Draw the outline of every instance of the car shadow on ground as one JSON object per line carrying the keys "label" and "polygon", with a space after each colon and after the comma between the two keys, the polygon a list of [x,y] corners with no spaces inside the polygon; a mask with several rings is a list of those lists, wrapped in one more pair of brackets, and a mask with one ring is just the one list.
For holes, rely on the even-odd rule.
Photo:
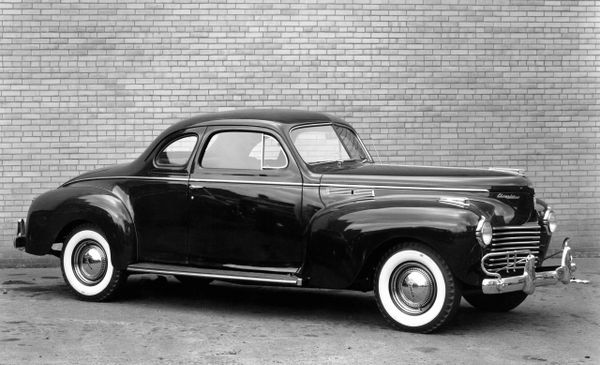
{"label": "car shadow on ground", "polygon": [[[134,275],[128,279],[119,297],[113,302],[120,306],[135,306],[143,304],[144,308],[169,308],[176,310],[211,312],[212,314],[254,316],[259,320],[273,319],[286,320],[307,320],[313,322],[324,322],[341,326],[346,325],[385,330],[393,330],[379,312],[373,292],[366,293],[343,290],[331,290],[233,284],[219,281],[215,281],[208,285],[195,286],[181,283],[171,277],[159,275]],[[551,312],[543,307],[523,305],[512,312],[504,313],[493,313],[477,310],[463,301],[454,322],[438,333],[459,336],[481,332],[496,331],[525,332],[533,330],[550,333],[556,329],[561,314]],[[31,281],[13,280],[5,282],[3,286],[19,296],[23,296],[37,300],[76,300],[67,285],[53,276],[53,280],[35,279]],[[88,303],[80,302],[82,306]]]}
{"label": "car shadow on ground", "polygon": [[145,275],[144,277],[130,277],[118,301],[136,303],[143,301],[146,304],[167,305],[173,308],[183,308],[195,310],[254,315],[261,319],[269,318],[309,318],[316,321],[325,320],[342,322],[349,320],[353,322],[385,327],[386,323],[380,316],[372,293],[366,293],[347,291],[280,287],[237,284],[215,281],[208,285],[197,286],[179,283],[178,281],[162,276]]}
{"label": "car shadow on ground", "polygon": [[[246,285],[214,281],[209,285],[196,287],[161,276],[146,276],[139,278],[131,277],[119,301],[135,303],[142,301],[147,305],[151,303],[192,310],[212,311],[227,314],[256,315],[258,319],[272,318],[283,319],[306,319],[314,321],[344,324],[348,321],[354,326],[360,325],[370,328],[392,329],[379,312],[373,292],[366,293],[343,290],[332,290]],[[529,331],[534,327],[538,330],[552,329],[552,324],[540,320],[540,313],[534,309],[519,309],[506,313],[494,313],[482,311],[472,307],[463,300],[454,322],[439,333],[458,335],[476,332],[486,333],[488,331],[504,328],[508,331]]]}

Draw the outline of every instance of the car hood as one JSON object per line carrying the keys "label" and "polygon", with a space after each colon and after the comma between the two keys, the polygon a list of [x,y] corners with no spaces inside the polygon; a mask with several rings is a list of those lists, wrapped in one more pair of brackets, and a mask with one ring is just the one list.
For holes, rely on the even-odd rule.
{"label": "car hood", "polygon": [[372,186],[382,186],[428,188],[447,190],[457,189],[459,191],[465,190],[512,191],[518,192],[531,187],[530,181],[524,176],[518,173],[504,170],[436,167],[406,166],[375,164],[356,164],[347,166],[323,167],[317,168],[314,172],[322,173],[321,184],[325,185],[332,184],[346,184]]}
{"label": "car hood", "polygon": [[333,164],[313,168],[313,172],[321,173],[321,197],[329,196],[326,203],[332,203],[351,196],[372,195],[377,197],[401,195],[405,197],[412,194],[425,194],[436,200],[441,196],[451,196],[467,198],[481,209],[500,219],[499,224],[522,224],[533,218],[534,208],[534,191],[528,178],[516,172],[503,170],[487,169],[456,168],[409,166],[400,166],[376,164],[356,164],[346,166]]}

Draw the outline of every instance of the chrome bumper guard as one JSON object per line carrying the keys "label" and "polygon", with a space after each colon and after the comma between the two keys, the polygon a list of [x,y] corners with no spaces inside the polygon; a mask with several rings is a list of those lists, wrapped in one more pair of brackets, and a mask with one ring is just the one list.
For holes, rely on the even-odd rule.
{"label": "chrome bumper guard", "polygon": [[[573,283],[588,284],[589,280],[581,280],[573,278],[576,270],[576,265],[573,260],[567,237],[563,243],[561,266],[541,268],[536,273],[535,268],[536,257],[530,254],[524,259],[524,271],[522,275],[502,278],[497,272],[491,272],[486,269],[483,264],[488,258],[499,255],[495,253],[488,254],[483,257],[481,263],[482,269],[484,273],[495,278],[487,278],[482,281],[482,290],[484,294],[498,294],[518,291],[522,291],[528,294],[532,294],[537,286],[553,285],[561,282],[565,284]],[[513,266],[523,262],[512,262]],[[519,251],[515,251],[515,257]],[[505,252],[500,255],[506,255]]]}
{"label": "chrome bumper guard", "polygon": [[14,247],[19,250],[24,251],[25,249],[26,244],[25,229],[25,220],[21,219],[17,221],[17,234],[14,240]]}

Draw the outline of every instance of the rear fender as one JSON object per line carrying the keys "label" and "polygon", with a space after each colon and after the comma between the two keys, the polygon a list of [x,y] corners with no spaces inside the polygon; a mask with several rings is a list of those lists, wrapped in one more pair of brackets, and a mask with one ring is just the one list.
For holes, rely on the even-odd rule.
{"label": "rear fender", "polygon": [[27,237],[26,252],[37,255],[43,255],[51,253],[52,244],[65,238],[66,231],[73,228],[80,223],[90,223],[99,227],[105,236],[111,248],[113,265],[117,268],[123,269],[135,258],[137,242],[134,224],[131,214],[122,201],[111,192],[94,186],[69,186],[50,191],[36,198],[30,208],[27,220]]}
{"label": "rear fender", "polygon": [[457,277],[467,283],[478,279],[469,275],[470,268],[477,267],[482,251],[475,238],[475,229],[481,213],[473,206],[465,208],[440,203],[437,199],[428,199],[423,201],[391,199],[368,199],[329,207],[316,214],[310,226],[306,262],[303,271],[307,285],[316,287],[339,288],[351,287],[364,269],[367,262],[376,264],[384,253],[395,244],[410,241],[415,241],[423,243],[440,253]]}

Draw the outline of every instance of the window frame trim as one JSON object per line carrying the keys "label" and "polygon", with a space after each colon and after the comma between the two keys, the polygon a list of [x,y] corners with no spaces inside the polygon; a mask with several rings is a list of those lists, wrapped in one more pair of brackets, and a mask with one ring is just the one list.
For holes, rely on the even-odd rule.
{"label": "window frame trim", "polygon": [[[282,145],[279,140],[278,140],[273,136],[267,133],[261,131],[262,135],[262,146],[261,171],[269,170],[284,170],[288,168],[290,164],[289,159]],[[281,167],[264,167],[264,157],[265,147],[266,137],[268,136],[274,139],[278,144],[278,146],[281,151],[282,152],[285,159],[285,164]]]}
{"label": "window frame trim", "polygon": [[[211,171],[250,171],[255,172],[270,171],[287,170],[290,166],[290,160],[281,141],[274,133],[268,132],[262,129],[244,129],[237,127],[230,129],[226,128],[222,129],[217,129],[209,133],[206,137],[202,147],[199,151],[199,155],[197,161],[194,165],[202,170]],[[202,165],[202,161],[213,137],[221,133],[237,133],[255,133],[261,135],[261,150],[260,169],[237,168],[227,167],[220,168],[218,167],[206,167]],[[267,135],[274,139],[278,144],[281,151],[286,160],[285,166],[276,168],[264,167],[264,140]]]}
{"label": "window frame trim", "polygon": [[[157,148],[157,151],[153,159],[153,166],[157,169],[177,171],[187,170],[196,150],[201,139],[199,134],[194,132],[189,132],[174,136],[171,138],[165,138],[166,141],[160,144],[160,148]],[[194,146],[189,156],[185,163],[176,165],[172,164],[163,164],[158,162],[159,155],[169,146],[179,140],[183,139],[188,137],[195,137],[196,139]]]}
{"label": "window frame trim", "polygon": [[373,158],[360,137],[356,130],[350,126],[345,124],[329,121],[317,122],[294,126],[289,130],[290,144],[290,148],[293,148],[297,154],[301,162],[307,166],[312,166],[312,164],[305,161],[297,147],[294,142],[292,135],[293,132],[299,129],[315,127],[331,126],[334,130],[346,152],[348,152],[346,147],[334,127],[339,127],[347,129],[351,131],[357,139],[363,149],[367,153],[368,161],[372,163],[374,162]]}

